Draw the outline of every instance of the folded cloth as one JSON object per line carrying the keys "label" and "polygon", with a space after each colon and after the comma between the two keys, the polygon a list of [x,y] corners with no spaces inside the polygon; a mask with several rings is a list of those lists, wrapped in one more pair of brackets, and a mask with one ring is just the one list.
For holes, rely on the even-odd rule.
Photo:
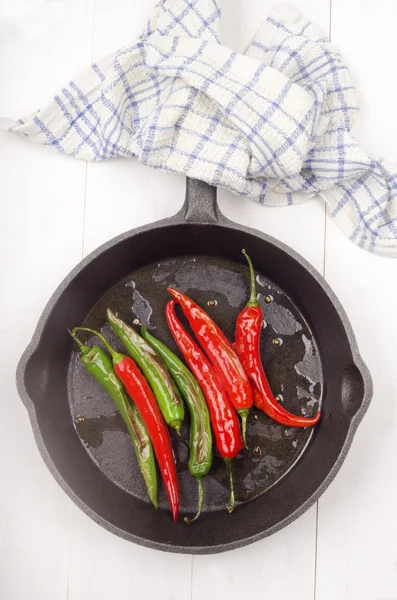
{"label": "folded cloth", "polygon": [[26,118],[2,123],[11,131],[21,133],[33,140],[80,159],[100,160],[118,156],[136,156],[144,164],[170,172],[182,173],[270,205],[294,204],[320,194],[329,205],[332,217],[351,240],[368,251],[391,256],[397,256],[397,168],[370,158],[349,133],[358,111],[356,92],[348,70],[339,53],[320,29],[302,16],[299,10],[283,3],[275,6],[243,56],[221,45],[219,34],[221,14],[217,0],[161,0],[154,10],[144,32],[134,45],[125,47],[97,63],[62,89],[49,105]]}

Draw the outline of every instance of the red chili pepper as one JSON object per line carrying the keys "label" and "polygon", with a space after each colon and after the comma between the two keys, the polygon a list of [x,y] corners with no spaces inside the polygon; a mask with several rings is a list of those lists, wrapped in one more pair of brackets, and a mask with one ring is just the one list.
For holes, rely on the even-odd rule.
{"label": "red chili pepper", "polygon": [[235,348],[246,372],[252,382],[254,394],[254,404],[262,410],[271,418],[283,425],[294,427],[305,427],[314,425],[319,421],[320,411],[315,417],[309,418],[293,415],[281,406],[273,395],[261,362],[260,351],[260,337],[263,319],[262,310],[257,300],[254,268],[251,260],[244,249],[243,252],[250,266],[251,284],[251,295],[249,301],[238,317],[236,324],[236,339]]}
{"label": "red chili pepper", "polygon": [[171,507],[174,522],[178,521],[179,511],[179,489],[173,451],[167,426],[151,389],[147,381],[131,358],[115,351],[104,337],[94,330],[83,328],[76,328],[76,330],[88,331],[99,337],[105,345],[112,357],[114,369],[137,408],[149,433]]}
{"label": "red chili pepper", "polygon": [[205,397],[209,410],[212,427],[218,452],[225,461],[229,470],[231,494],[228,510],[232,512],[234,505],[234,492],[231,459],[237,456],[239,452],[243,447],[238,418],[226,391],[215,369],[195,342],[182,326],[175,313],[175,300],[170,300],[166,307],[166,319],[171,332],[189,367],[200,385]]}
{"label": "red chili pepper", "polygon": [[192,329],[208,357],[217,371],[234,407],[242,419],[242,431],[245,448],[247,447],[246,438],[246,428],[249,411],[253,404],[253,395],[250,383],[235,350],[224,334],[207,313],[192,300],[184,294],[172,288],[167,289],[180,305]]}

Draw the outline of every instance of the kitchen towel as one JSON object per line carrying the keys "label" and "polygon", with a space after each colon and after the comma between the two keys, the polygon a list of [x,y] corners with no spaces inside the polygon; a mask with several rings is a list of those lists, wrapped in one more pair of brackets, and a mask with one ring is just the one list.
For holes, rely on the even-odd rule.
{"label": "kitchen towel", "polygon": [[370,157],[349,133],[358,112],[356,92],[350,74],[339,53],[321,29],[303,17],[298,9],[284,3],[275,5],[244,55],[236,53],[222,45],[220,39],[221,12],[217,0],[161,0],[138,40],[96,63],[62,89],[48,106],[18,121],[2,120],[2,127],[76,158],[87,160],[101,160],[118,156],[136,157],[144,164],[170,172],[182,173],[269,205],[295,204],[320,194],[328,204],[332,217],[351,240],[368,251],[391,256],[397,256],[397,168]]}

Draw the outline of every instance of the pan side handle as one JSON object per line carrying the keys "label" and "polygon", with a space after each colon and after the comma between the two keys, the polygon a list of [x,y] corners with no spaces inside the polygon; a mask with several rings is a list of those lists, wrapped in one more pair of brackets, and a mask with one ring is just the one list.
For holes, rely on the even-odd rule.
{"label": "pan side handle", "polygon": [[30,414],[35,413],[36,407],[44,398],[48,388],[49,376],[49,362],[44,358],[42,353],[38,347],[33,351],[30,345],[25,351],[18,365],[17,369],[16,380],[18,392]]}
{"label": "pan side handle", "polygon": [[217,188],[212,186],[205,182],[195,179],[187,178],[186,187],[186,195],[184,204],[181,211],[180,215],[185,221],[190,223],[205,224],[217,223],[223,215],[219,209],[217,201]]}
{"label": "pan side handle", "polygon": [[343,409],[350,419],[361,419],[365,413],[369,405],[372,395],[373,390],[372,379],[366,366],[362,363],[362,365],[352,364],[347,367],[342,375],[342,388],[341,401]]}

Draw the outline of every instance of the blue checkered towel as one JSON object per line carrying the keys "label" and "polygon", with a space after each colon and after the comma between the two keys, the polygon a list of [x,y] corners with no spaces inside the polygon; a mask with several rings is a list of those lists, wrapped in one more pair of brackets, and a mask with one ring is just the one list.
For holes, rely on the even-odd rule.
{"label": "blue checkered towel", "polygon": [[142,163],[171,172],[183,173],[270,205],[294,204],[320,193],[329,205],[331,214],[350,239],[366,250],[386,255],[397,255],[397,169],[369,157],[349,133],[358,111],[356,93],[348,70],[339,53],[319,28],[302,17],[299,11],[283,3],[275,6],[244,56],[220,45],[220,10],[217,0],[160,0],[144,32],[135,44],[123,48],[96,64],[61,90],[47,107],[24,119],[8,124],[9,130],[24,134],[33,140],[75,157],[87,160],[100,160],[117,156],[136,156]]}

